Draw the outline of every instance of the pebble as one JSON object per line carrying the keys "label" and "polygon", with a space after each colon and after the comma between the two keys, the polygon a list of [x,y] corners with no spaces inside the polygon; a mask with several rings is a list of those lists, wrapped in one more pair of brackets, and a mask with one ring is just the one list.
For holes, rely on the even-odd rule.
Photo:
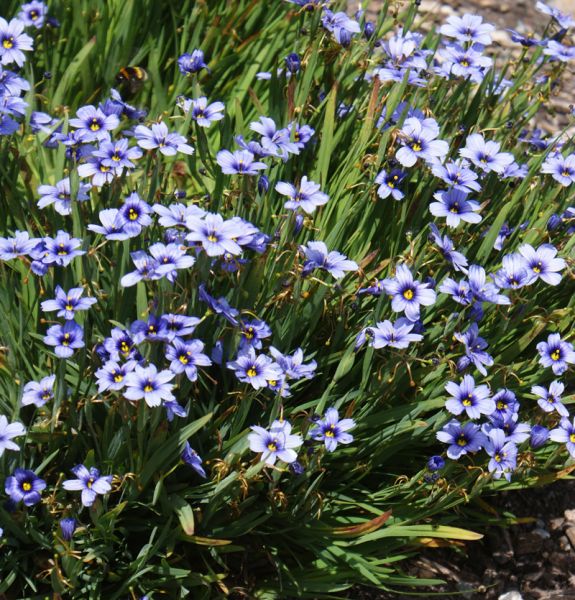
{"label": "pebble", "polygon": [[542,528],[538,527],[534,529],[532,533],[544,539],[548,539],[552,536],[551,535],[548,531]]}
{"label": "pebble", "polygon": [[572,522],[575,523],[575,509],[568,509],[564,511],[564,516],[566,521]]}
{"label": "pebble", "polygon": [[566,520],[562,517],[556,517],[558,518],[554,518],[549,521],[549,528],[553,531],[561,530]]}
{"label": "pebble", "polygon": [[572,526],[567,529],[565,533],[572,547],[575,549],[575,526]]}
{"label": "pebble", "polygon": [[523,597],[519,591],[517,591],[513,590],[505,593],[499,596],[497,600],[523,600]]}

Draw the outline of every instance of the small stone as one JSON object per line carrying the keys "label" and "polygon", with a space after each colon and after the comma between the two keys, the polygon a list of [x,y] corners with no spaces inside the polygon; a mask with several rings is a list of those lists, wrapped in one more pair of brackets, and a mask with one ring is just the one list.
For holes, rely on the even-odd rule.
{"label": "small stone", "polygon": [[575,509],[568,509],[564,511],[564,514],[565,520],[570,522],[575,523]]}
{"label": "small stone", "polygon": [[544,539],[548,539],[552,536],[551,535],[548,531],[542,528],[538,527],[534,529],[532,533]]}
{"label": "small stone", "polygon": [[559,539],[559,545],[562,551],[566,552],[570,550],[571,548],[569,540],[566,536],[561,536]]}
{"label": "small stone", "polygon": [[562,517],[556,517],[558,518],[554,518],[549,521],[549,528],[553,531],[558,531],[562,529],[565,522],[565,519]]}
{"label": "small stone", "polygon": [[575,549],[575,526],[572,526],[567,529],[565,533],[572,547]]}
{"label": "small stone", "polygon": [[520,592],[518,591],[510,591],[503,594],[498,597],[498,600],[523,600],[523,598]]}

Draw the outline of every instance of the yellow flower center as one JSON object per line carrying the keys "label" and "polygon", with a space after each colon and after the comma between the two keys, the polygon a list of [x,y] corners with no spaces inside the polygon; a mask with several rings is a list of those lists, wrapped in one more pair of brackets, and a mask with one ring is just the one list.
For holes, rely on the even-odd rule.
{"label": "yellow flower center", "polygon": [[249,327],[248,329],[244,331],[244,334],[247,339],[252,339],[254,336],[254,332],[253,327]]}
{"label": "yellow flower center", "polygon": [[123,354],[128,354],[130,350],[129,346],[128,346],[127,342],[123,341],[122,341],[120,345],[120,349]]}
{"label": "yellow flower center", "polygon": [[90,489],[91,489],[94,482],[94,478],[90,478],[86,483],[86,486]]}
{"label": "yellow flower center", "polygon": [[32,485],[28,482],[24,482],[22,485],[22,489],[26,492],[30,491],[32,489]]}
{"label": "yellow flower center", "polygon": [[268,450],[269,450],[273,452],[277,451],[277,443],[274,441],[270,441],[267,445]]}
{"label": "yellow flower center", "polygon": [[408,289],[403,292],[403,295],[406,300],[410,300],[413,299],[414,295],[413,290],[409,289]]}
{"label": "yellow flower center", "polygon": [[133,208],[130,208],[128,212],[128,218],[133,221],[137,219],[139,215],[138,214]]}
{"label": "yellow flower center", "polygon": [[92,131],[96,131],[100,130],[101,127],[96,118],[93,118],[91,124],[90,123],[90,128]]}
{"label": "yellow flower center", "polygon": [[551,356],[552,360],[557,361],[560,359],[561,355],[561,353],[559,349],[557,349],[553,351],[550,356]]}
{"label": "yellow flower center", "polygon": [[503,410],[507,408],[507,405],[502,401],[498,401],[496,406],[497,408],[497,410]]}
{"label": "yellow flower center", "polygon": [[184,354],[179,356],[179,361],[183,364],[185,365],[188,364],[189,360],[187,356]]}
{"label": "yellow flower center", "polygon": [[415,142],[411,145],[412,150],[415,152],[420,152],[422,149],[421,143]]}
{"label": "yellow flower center", "polygon": [[536,273],[541,273],[542,268],[541,270],[542,265],[541,262],[539,262],[534,266],[533,266],[532,270]]}
{"label": "yellow flower center", "polygon": [[502,456],[498,453],[496,453],[493,458],[494,458],[495,461],[499,463],[500,462],[502,461]]}
{"label": "yellow flower center", "polygon": [[122,382],[124,378],[122,374],[118,373],[114,375],[114,380],[117,384],[118,383]]}
{"label": "yellow flower center", "polygon": [[462,447],[467,445],[467,441],[464,435],[462,434],[458,437],[457,441],[457,445],[462,446]]}
{"label": "yellow flower center", "polygon": [[207,238],[209,242],[216,243],[218,238],[213,234],[210,234]]}
{"label": "yellow flower center", "polygon": [[144,388],[144,392],[148,393],[153,391],[153,386],[148,383]]}
{"label": "yellow flower center", "polygon": [[462,60],[460,63],[461,65],[465,67],[469,67],[469,62],[466,60]]}
{"label": "yellow flower center", "polygon": [[463,406],[464,406],[468,407],[472,405],[472,397],[473,396],[469,395],[462,401]]}
{"label": "yellow flower center", "polygon": [[255,368],[251,367],[246,371],[247,376],[250,377],[255,377],[257,374],[257,372]]}
{"label": "yellow flower center", "polygon": [[13,48],[14,44],[14,37],[10,36],[12,37],[6,38],[3,41],[3,46],[5,49],[9,49]]}
{"label": "yellow flower center", "polygon": [[571,435],[570,433],[569,440],[571,443],[575,443],[575,433],[572,433]]}
{"label": "yellow flower center", "polygon": [[99,167],[100,171],[104,173],[109,172],[111,168],[107,166],[103,165],[100,165]]}
{"label": "yellow flower center", "polygon": [[74,310],[73,309],[73,306],[70,304],[66,304],[65,306],[65,310],[70,311]]}

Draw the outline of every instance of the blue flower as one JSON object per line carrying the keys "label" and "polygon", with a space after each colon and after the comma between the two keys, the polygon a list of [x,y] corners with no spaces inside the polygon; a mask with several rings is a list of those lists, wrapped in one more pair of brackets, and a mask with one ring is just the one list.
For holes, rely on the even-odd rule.
{"label": "blue flower", "polygon": [[65,541],[70,541],[72,538],[77,526],[77,521],[73,518],[62,518],[59,523],[62,536]]}
{"label": "blue flower", "polygon": [[497,391],[493,398],[495,405],[495,409],[492,414],[497,418],[504,420],[509,418],[519,410],[519,404],[517,401],[515,393],[508,389],[504,388]]}
{"label": "blue flower", "polygon": [[143,153],[141,149],[137,147],[128,148],[128,140],[123,138],[112,142],[104,141],[100,144],[99,149],[93,152],[93,156],[101,158],[101,164],[114,170],[116,175],[120,176],[124,169],[133,169],[135,166],[132,161],[141,158]]}
{"label": "blue flower", "polygon": [[30,238],[27,231],[23,232],[17,230],[14,237],[10,238],[0,238],[0,260],[6,261],[11,260],[29,253],[37,246],[40,240],[36,238]]}
{"label": "blue flower", "polygon": [[101,476],[99,471],[96,467],[86,468],[83,464],[79,464],[71,469],[72,472],[78,479],[66,480],[62,483],[63,488],[70,491],[81,491],[81,501],[84,506],[88,507],[92,506],[96,499],[97,495],[103,495],[109,493],[111,490],[112,475]]}
{"label": "blue flower", "polygon": [[249,150],[241,150],[233,152],[226,150],[222,150],[217,153],[216,159],[224,174],[256,175],[259,170],[267,169],[267,165],[261,162],[254,161],[254,156]]}
{"label": "blue flower", "polygon": [[260,134],[261,137],[259,145],[261,149],[259,153],[265,155],[276,156],[286,160],[289,154],[299,154],[300,145],[291,139],[291,132],[290,127],[278,129],[274,121],[270,117],[261,116],[258,121],[250,123],[250,129]]}
{"label": "blue flower", "polygon": [[553,381],[548,388],[541,386],[532,386],[531,391],[534,394],[538,397],[537,403],[542,410],[549,413],[555,411],[562,417],[569,417],[569,413],[567,409],[561,401],[561,395],[564,390],[564,384],[558,381]]}
{"label": "blue flower", "polygon": [[384,199],[391,195],[394,200],[399,201],[404,198],[404,194],[398,187],[407,174],[399,169],[392,169],[389,173],[383,170],[376,176],[375,183],[379,185],[377,193],[380,198]]}
{"label": "blue flower", "polygon": [[87,225],[87,229],[103,235],[107,240],[114,241],[122,241],[138,235],[132,228],[130,233],[126,229],[126,220],[119,209],[112,208],[110,209],[105,209],[99,212],[99,218],[102,225],[90,224]]}
{"label": "blue flower", "polygon": [[465,356],[458,360],[458,370],[462,371],[471,364],[475,366],[484,377],[487,373],[485,366],[489,366],[493,365],[493,359],[485,350],[489,347],[485,339],[479,336],[479,331],[477,323],[473,323],[464,333],[456,332],[454,334],[455,339],[464,344],[465,348]]}
{"label": "blue flower", "polygon": [[454,249],[454,245],[450,238],[446,235],[442,236],[439,230],[435,224],[431,222],[430,226],[431,232],[431,237],[443,256],[453,267],[457,271],[467,272],[468,261],[464,255]]}
{"label": "blue flower", "polygon": [[286,421],[280,421],[276,420],[272,424],[269,431],[259,426],[251,426],[252,432],[248,436],[250,450],[261,454],[260,460],[265,462],[270,465],[274,465],[277,459],[281,460],[286,463],[293,463],[297,458],[297,453],[295,449],[300,447],[303,443],[302,436],[291,434],[291,424]]}
{"label": "blue flower", "polygon": [[20,448],[15,442],[11,441],[13,438],[25,435],[26,430],[22,424],[18,422],[11,423],[9,424],[6,416],[0,414],[0,458],[6,450],[18,451]]}
{"label": "blue flower", "polygon": [[149,251],[153,258],[157,261],[158,265],[156,269],[156,273],[167,278],[171,283],[175,282],[177,275],[177,270],[182,269],[190,269],[195,263],[195,258],[186,254],[184,249],[180,244],[171,243],[166,245],[158,242],[149,247]]}
{"label": "blue flower", "polygon": [[14,62],[20,67],[22,67],[26,59],[23,51],[32,51],[33,47],[33,42],[32,38],[23,32],[25,25],[23,21],[15,18],[8,22],[0,16],[0,62],[4,65]]}
{"label": "blue flower", "polygon": [[346,432],[355,426],[355,422],[352,418],[340,419],[337,408],[328,408],[325,413],[324,418],[317,421],[314,427],[310,430],[309,434],[315,441],[323,441],[328,452],[333,452],[339,443],[344,444],[350,444],[353,440],[353,436]]}
{"label": "blue flower", "polygon": [[480,418],[481,414],[489,415],[495,411],[496,405],[492,398],[490,398],[490,389],[485,385],[475,386],[475,382],[473,377],[469,375],[465,375],[461,383],[449,382],[445,385],[445,389],[452,396],[447,400],[445,405],[448,411],[455,415],[459,415],[465,412],[470,419],[476,419]]}
{"label": "blue flower", "polygon": [[41,303],[41,307],[44,312],[58,311],[57,316],[70,320],[74,319],[76,311],[87,310],[98,301],[94,298],[82,298],[83,288],[73,288],[66,292],[57,284],[55,291],[56,298],[51,300],[46,300]]}
{"label": "blue flower", "polygon": [[436,158],[442,160],[449,151],[449,147],[447,142],[435,139],[439,136],[439,128],[435,120],[431,119],[425,119],[422,121],[416,118],[411,117],[406,119],[400,132],[399,138],[403,145],[396,153],[396,158],[403,166],[410,167],[414,165],[420,157],[431,164]]}
{"label": "blue flower", "polygon": [[198,49],[194,49],[191,54],[189,53],[185,53],[178,58],[178,66],[182,74],[189,75],[200,71],[205,68],[209,71],[207,65],[204,61],[204,54],[202,50]]}
{"label": "blue flower", "polygon": [[445,460],[441,456],[435,455],[430,457],[427,463],[427,469],[432,472],[435,472],[443,469],[445,465]]}
{"label": "blue flower", "polygon": [[392,296],[392,310],[396,312],[405,312],[406,317],[413,322],[419,320],[420,316],[420,306],[429,306],[435,303],[436,299],[436,292],[429,288],[431,284],[415,281],[409,268],[405,265],[399,265],[396,269],[395,277],[390,279],[385,279],[383,283],[386,293]]}
{"label": "blue flower", "polygon": [[566,157],[564,157],[558,152],[548,156],[541,166],[541,172],[545,174],[551,174],[553,178],[562,185],[566,187],[575,182],[575,154],[570,154]]}
{"label": "blue flower", "polygon": [[575,364],[575,352],[571,343],[563,341],[559,333],[555,333],[548,336],[547,342],[541,342],[537,344],[537,349],[540,355],[540,364],[545,367],[551,367],[555,375],[561,375],[568,369],[568,363]]}
{"label": "blue flower", "polygon": [[327,247],[323,241],[311,241],[305,246],[300,246],[300,251],[304,253],[306,258],[303,268],[302,275],[306,276],[313,270],[317,268],[325,270],[337,279],[344,277],[346,271],[357,271],[359,268],[356,262],[350,260],[344,255],[336,251],[328,252]]}
{"label": "blue flower", "polygon": [[119,391],[125,387],[125,379],[126,375],[134,370],[137,363],[133,360],[129,360],[122,364],[120,364],[114,360],[110,360],[105,363],[102,368],[98,369],[95,373],[98,386],[98,392],[102,393],[109,390]]}
{"label": "blue flower", "polygon": [[5,479],[5,492],[9,495],[12,502],[17,503],[23,501],[26,506],[31,506],[41,501],[41,492],[46,488],[46,482],[40,478],[31,470],[16,468],[13,474]]}
{"label": "blue flower", "polygon": [[32,26],[38,29],[42,27],[44,24],[48,9],[44,2],[37,0],[33,0],[30,2],[22,5],[18,17],[26,26]]}
{"label": "blue flower", "polygon": [[369,327],[363,330],[356,342],[356,348],[363,343],[364,339],[369,338],[369,345],[374,348],[379,349],[387,346],[399,349],[404,349],[408,347],[410,343],[421,341],[423,336],[416,333],[411,333],[416,323],[404,318],[399,318],[395,324],[388,320],[376,323],[376,327]]}
{"label": "blue flower", "polygon": [[566,267],[566,263],[564,259],[557,257],[557,250],[552,244],[542,244],[535,250],[530,244],[523,244],[519,249],[519,254],[524,258],[526,266],[533,278],[533,281],[540,279],[549,285],[555,286],[559,284],[561,280],[561,276],[559,272]]}
{"label": "blue flower", "polygon": [[450,227],[457,227],[461,221],[472,223],[478,223],[483,219],[478,213],[480,208],[479,204],[475,201],[467,199],[467,193],[455,188],[452,188],[446,191],[439,191],[433,194],[436,201],[430,204],[429,209],[434,216],[446,218],[446,224]]}
{"label": "blue flower", "polygon": [[58,231],[55,238],[45,237],[43,240],[43,247],[40,251],[39,257],[44,264],[49,265],[54,264],[65,267],[71,262],[74,257],[84,255],[85,251],[77,249],[82,245],[82,239],[73,238],[67,233],[63,231]]}
{"label": "blue flower", "polygon": [[[70,180],[68,177],[58,182],[55,186],[45,185],[39,186],[37,192],[42,196],[36,205],[41,209],[53,203],[56,211],[62,215],[69,215],[72,211],[72,203],[70,193]],[[87,201],[89,197],[87,193],[91,186],[88,184],[80,184],[77,194],[76,201]]]}
{"label": "blue flower", "polygon": [[535,7],[538,11],[542,13],[552,17],[561,27],[566,29],[575,26],[575,20],[569,14],[563,13],[558,9],[554,7],[549,6],[540,0],[538,0]]}
{"label": "blue flower", "polygon": [[232,219],[224,221],[221,215],[213,213],[206,213],[203,218],[195,216],[191,216],[186,219],[186,225],[190,232],[186,236],[186,240],[200,243],[208,256],[221,256],[227,252],[233,255],[241,255],[242,249],[237,240],[238,236],[242,233],[242,223]]}
{"label": "blue flower", "polygon": [[26,383],[23,389],[23,394],[21,402],[22,406],[26,406],[32,404],[38,407],[45,405],[49,401],[53,399],[54,395],[53,389],[56,377],[54,374],[43,378],[38,382],[33,381]]}
{"label": "blue flower", "polygon": [[69,358],[74,354],[74,350],[84,347],[83,332],[83,328],[72,320],[67,320],[63,326],[58,324],[50,327],[47,331],[46,335],[43,340],[46,345],[54,346],[54,353],[60,358]]}
{"label": "blue flower", "polygon": [[286,209],[296,211],[299,207],[305,212],[309,214],[313,213],[318,206],[325,205],[329,199],[328,195],[320,191],[320,185],[308,180],[304,175],[300,183],[297,187],[289,183],[283,182],[277,182],[275,189],[280,194],[288,197],[290,199],[283,205]]}
{"label": "blue flower", "polygon": [[197,381],[197,366],[209,366],[213,363],[207,355],[202,353],[205,344],[199,340],[183,341],[176,337],[166,349],[166,358],[171,361],[170,366],[170,370],[175,374],[185,373],[187,377],[190,381]]}
{"label": "blue flower", "polygon": [[458,152],[462,157],[467,158],[475,165],[485,172],[494,172],[500,174],[504,172],[505,168],[515,161],[512,154],[504,152],[500,152],[500,143],[492,141],[486,142],[481,134],[472,134],[467,137],[466,146]]}
{"label": "blue flower", "polygon": [[535,449],[539,448],[545,444],[549,438],[549,431],[546,427],[537,424],[532,426],[530,434],[530,444],[531,448]]}
{"label": "blue flower", "polygon": [[223,119],[224,115],[225,105],[221,102],[216,102],[209,104],[206,97],[200,97],[196,99],[191,99],[182,97],[178,99],[178,105],[186,115],[191,109],[191,117],[200,127],[209,127],[215,122]]}
{"label": "blue flower", "polygon": [[502,475],[510,482],[511,472],[517,467],[517,448],[515,444],[507,438],[504,431],[500,429],[492,429],[487,435],[484,447],[486,452],[491,458],[488,465],[489,472],[493,473],[494,478],[499,479]]}
{"label": "blue flower", "polygon": [[572,423],[568,418],[562,418],[558,427],[549,432],[549,438],[553,441],[560,443],[565,443],[568,451],[571,457],[575,458],[575,418]]}
{"label": "blue flower", "polygon": [[182,460],[196,471],[201,477],[206,478],[206,473],[202,465],[202,460],[195,450],[193,450],[187,441],[181,456]]}
{"label": "blue flower", "polygon": [[255,319],[254,320],[242,322],[240,331],[241,335],[239,346],[239,353],[246,352],[247,348],[252,347],[255,349],[262,349],[262,344],[261,340],[270,337],[272,333],[271,328],[263,321]]}
{"label": "blue flower", "polygon": [[121,285],[124,287],[130,287],[143,280],[152,280],[159,279],[163,276],[156,271],[159,265],[157,261],[149,256],[143,251],[130,252],[131,259],[134,263],[136,270],[123,276],[121,279]]}
{"label": "blue flower", "polygon": [[201,283],[198,288],[200,300],[207,303],[212,311],[213,311],[217,314],[222,314],[232,325],[237,326],[238,322],[236,318],[239,314],[238,310],[230,306],[227,300],[223,297],[216,299],[207,292],[205,284]]}
{"label": "blue flower", "polygon": [[276,381],[282,377],[282,370],[279,365],[267,356],[262,354],[256,355],[254,348],[249,347],[246,353],[238,356],[236,360],[227,363],[227,367],[235,372],[236,376],[241,382],[248,383],[256,390],[267,386],[269,381]]}
{"label": "blue flower", "polygon": [[534,278],[529,269],[526,260],[519,254],[511,254],[503,257],[502,264],[502,269],[498,270],[493,276],[493,280],[500,288],[507,289],[518,289],[527,285],[533,282]]}
{"label": "blue flower", "polygon": [[110,136],[109,132],[117,128],[120,122],[118,116],[114,114],[107,115],[101,110],[91,105],[87,105],[78,109],[76,118],[70,119],[69,123],[73,127],[77,128],[82,136],[82,142],[101,141],[110,141]]}
{"label": "blue flower", "polygon": [[166,370],[158,371],[155,365],[151,364],[147,367],[143,367],[139,365],[135,365],[135,370],[127,374],[125,378],[125,388],[122,395],[127,399],[135,401],[144,399],[147,405],[151,407],[159,406],[163,400],[174,401],[175,399],[172,393],[173,384],[169,383],[175,376],[173,372]]}
{"label": "blue flower", "polygon": [[469,452],[476,452],[482,448],[486,441],[486,437],[484,433],[480,431],[479,426],[472,423],[461,424],[456,420],[452,420],[444,426],[442,430],[437,432],[436,436],[439,441],[450,444],[447,451],[448,458],[456,460]]}
{"label": "blue flower", "polygon": [[496,28],[492,25],[487,23],[483,23],[483,18],[479,15],[465,14],[461,17],[455,16],[448,17],[447,23],[442,25],[439,31],[442,35],[454,38],[461,42],[468,43],[474,43],[486,46],[491,44],[491,34]]}
{"label": "blue flower", "polygon": [[270,346],[270,352],[279,367],[285,378],[298,380],[303,378],[310,379],[314,377],[317,364],[315,360],[311,360],[308,364],[303,362],[304,357],[302,348],[297,348],[292,355],[283,354],[273,346]]}
{"label": "blue flower", "polygon": [[175,132],[170,133],[165,123],[161,122],[152,124],[151,129],[143,125],[138,125],[133,132],[139,146],[147,150],[151,150],[158,149],[160,153],[166,156],[173,156],[178,152],[189,155],[194,154],[194,148],[188,145],[185,137]]}

